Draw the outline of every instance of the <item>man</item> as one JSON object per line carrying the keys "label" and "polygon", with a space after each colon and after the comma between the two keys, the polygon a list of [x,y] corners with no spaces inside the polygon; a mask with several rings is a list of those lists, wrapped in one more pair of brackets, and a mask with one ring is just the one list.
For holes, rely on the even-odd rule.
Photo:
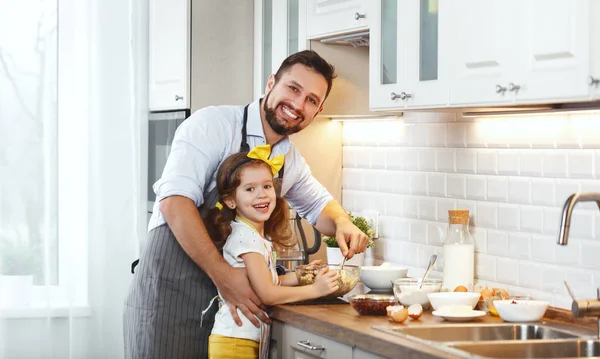
{"label": "man", "polygon": [[279,173],[281,193],[298,213],[316,226],[321,233],[336,237],[343,255],[349,258],[365,250],[369,239],[351,222],[343,209],[311,174],[308,165],[287,137],[307,127],[321,110],[332,85],[335,69],[315,52],[306,50],[292,55],[285,60],[275,75],[271,75],[267,84],[265,97],[244,107],[236,106],[207,107],[196,112],[187,119],[176,132],[171,151],[161,179],[155,184],[156,202],[149,226],[149,238],[133,280],[125,306],[124,320],[125,350],[127,358],[192,358],[206,357],[209,336],[217,308],[211,309],[210,303],[219,290],[237,324],[241,326],[238,311],[259,327],[259,319],[268,322],[264,307],[250,286],[244,269],[232,268],[226,263],[210,238],[201,215],[216,204],[216,172],[222,161],[231,154],[265,144],[271,145],[271,157],[285,154],[284,169]]}

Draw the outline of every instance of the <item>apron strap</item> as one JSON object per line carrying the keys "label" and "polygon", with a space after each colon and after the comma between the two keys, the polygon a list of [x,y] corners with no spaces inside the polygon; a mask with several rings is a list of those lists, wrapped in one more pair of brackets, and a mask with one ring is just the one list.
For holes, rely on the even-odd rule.
{"label": "apron strap", "polygon": [[[249,104],[244,107],[243,121],[242,134],[242,140],[240,148],[240,152],[249,152],[250,148],[247,142],[247,130],[248,110]],[[278,177],[281,181],[283,179],[284,171],[284,166],[282,166],[278,173]]]}
{"label": "apron strap", "polygon": [[244,108],[243,122],[242,133],[242,140],[240,148],[240,152],[249,152],[250,150],[249,146],[247,142],[247,126],[248,110],[248,106],[250,105],[246,105]]}

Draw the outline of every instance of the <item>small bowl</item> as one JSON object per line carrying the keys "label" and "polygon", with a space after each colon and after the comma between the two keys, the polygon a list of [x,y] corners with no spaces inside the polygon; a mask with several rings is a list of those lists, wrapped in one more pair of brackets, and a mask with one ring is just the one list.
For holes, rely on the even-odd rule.
{"label": "small bowl", "polygon": [[409,268],[397,266],[362,266],[360,269],[360,279],[363,284],[373,291],[387,291],[391,292],[393,288],[392,281],[396,279],[405,277]]}
{"label": "small bowl", "polygon": [[510,299],[508,300],[495,300],[493,303],[499,315],[503,320],[511,322],[528,322],[537,321],[541,319],[545,313],[550,302],[537,300],[518,300]]}
{"label": "small bowl", "polygon": [[359,267],[351,265],[344,265],[343,269],[337,265],[312,265],[303,265],[296,267],[295,272],[299,282],[299,285],[308,285],[314,283],[316,277],[323,267],[327,267],[331,270],[338,271],[339,276],[338,281],[339,289],[323,298],[334,298],[345,295],[355,287],[359,279]]}
{"label": "small bowl", "polygon": [[479,293],[471,292],[439,292],[427,294],[427,296],[434,310],[439,311],[443,307],[461,306],[466,305],[471,307],[471,309],[474,309],[479,299],[480,295]]}
{"label": "small bowl", "polygon": [[349,297],[349,302],[353,309],[354,309],[361,315],[386,315],[388,311],[385,309],[389,306],[396,305],[397,301],[394,295],[374,294],[357,294]]}
{"label": "small bowl", "polygon": [[438,292],[441,290],[442,280],[438,279],[426,279],[423,283],[422,288],[419,288],[421,282],[421,278],[401,278],[393,281],[393,287],[394,295],[402,305],[407,306],[414,304],[421,304],[425,308],[429,308],[430,303],[427,295],[431,293]]}
{"label": "small bowl", "polygon": [[510,296],[507,298],[501,298],[497,296],[493,296],[487,297],[482,300],[480,299],[477,304],[477,309],[490,313],[495,316],[498,316],[497,310],[495,308],[493,302],[497,300],[506,300],[510,299],[519,300],[530,300],[534,298],[529,295],[523,295],[519,296]]}

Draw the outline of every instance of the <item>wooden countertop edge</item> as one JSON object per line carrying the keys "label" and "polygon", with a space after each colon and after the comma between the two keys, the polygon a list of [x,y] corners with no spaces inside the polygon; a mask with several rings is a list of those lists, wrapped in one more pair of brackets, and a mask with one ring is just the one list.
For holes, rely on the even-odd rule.
{"label": "wooden countertop edge", "polygon": [[[406,324],[396,324],[388,322],[385,316],[359,316],[349,305],[337,304],[307,306],[299,305],[282,305],[274,306],[270,312],[271,318],[361,349],[370,352],[386,357],[421,358],[425,359],[436,358],[459,358],[464,357],[447,351],[441,343],[437,349],[435,343],[424,343],[383,332],[372,327],[375,326],[395,326],[402,327]],[[544,322],[550,321],[559,327],[578,332],[582,335],[596,336],[597,318],[573,318],[571,312],[564,309],[549,307],[543,319]],[[426,311],[420,321],[405,323],[409,325],[436,324],[441,324],[445,322]],[[487,316],[480,320],[485,323],[503,322],[499,317]]]}
{"label": "wooden countertop edge", "polygon": [[374,329],[369,325],[357,323],[362,328],[358,330],[335,323],[331,316],[345,315],[344,320],[356,321],[358,317],[352,317],[340,312],[332,314],[332,305],[311,305],[311,307],[321,307],[324,315],[317,318],[311,315],[301,313],[292,306],[286,305],[281,305],[271,308],[270,317],[285,323],[332,339],[375,354],[391,358],[396,357],[420,359],[446,358],[453,359],[458,357],[443,350],[411,340],[396,336]]}

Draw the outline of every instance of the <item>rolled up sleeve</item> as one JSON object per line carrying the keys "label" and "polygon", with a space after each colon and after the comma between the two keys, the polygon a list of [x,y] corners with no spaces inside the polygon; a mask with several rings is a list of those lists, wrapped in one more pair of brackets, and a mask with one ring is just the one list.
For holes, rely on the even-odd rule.
{"label": "rolled up sleeve", "polygon": [[294,160],[299,162],[294,167],[298,169],[296,182],[285,195],[286,199],[290,204],[298,213],[302,217],[315,226],[317,220],[326,204],[334,198],[321,183],[317,181],[312,174],[308,165],[304,159],[297,152]]}
{"label": "rolled up sleeve", "polygon": [[194,201],[196,206],[200,206],[204,200],[203,195],[225,154],[232,130],[226,121],[219,121],[219,115],[214,107],[209,107],[196,112],[185,121],[176,131],[171,150],[161,177],[153,186],[157,202],[167,197],[177,195],[187,197]]}

